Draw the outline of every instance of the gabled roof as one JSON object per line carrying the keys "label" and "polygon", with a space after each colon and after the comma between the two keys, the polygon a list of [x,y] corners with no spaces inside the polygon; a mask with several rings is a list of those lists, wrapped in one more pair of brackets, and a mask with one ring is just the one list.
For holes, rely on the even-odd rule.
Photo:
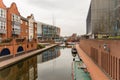
{"label": "gabled roof", "polygon": [[18,10],[17,6],[15,2],[13,2],[10,7],[11,8],[7,8],[10,9],[14,10],[15,14],[20,15],[20,14]]}
{"label": "gabled roof", "polygon": [[0,8],[6,9],[6,7],[3,2],[3,0],[0,0]]}

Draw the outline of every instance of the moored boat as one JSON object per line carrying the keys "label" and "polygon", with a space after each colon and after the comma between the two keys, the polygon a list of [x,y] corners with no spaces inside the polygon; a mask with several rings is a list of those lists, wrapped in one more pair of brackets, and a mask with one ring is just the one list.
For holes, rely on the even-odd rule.
{"label": "moored boat", "polygon": [[75,47],[73,47],[71,51],[73,55],[74,54],[77,54],[77,51]]}
{"label": "moored boat", "polygon": [[92,80],[88,71],[87,72],[87,67],[86,66],[83,62],[83,61],[77,59],[76,61],[76,58],[74,62],[73,60],[72,67],[72,80]]}

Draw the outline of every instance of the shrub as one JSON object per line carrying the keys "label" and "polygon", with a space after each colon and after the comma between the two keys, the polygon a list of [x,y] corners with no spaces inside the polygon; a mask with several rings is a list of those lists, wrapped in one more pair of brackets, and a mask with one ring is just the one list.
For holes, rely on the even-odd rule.
{"label": "shrub", "polygon": [[0,42],[2,43],[9,43],[13,40],[10,38],[6,39],[5,39]]}
{"label": "shrub", "polygon": [[39,44],[37,44],[37,49],[40,49],[45,48],[45,45]]}

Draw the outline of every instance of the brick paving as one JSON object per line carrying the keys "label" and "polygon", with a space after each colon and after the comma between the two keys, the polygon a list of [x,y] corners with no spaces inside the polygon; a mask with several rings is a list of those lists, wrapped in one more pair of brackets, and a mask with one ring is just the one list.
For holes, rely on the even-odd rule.
{"label": "brick paving", "polygon": [[79,55],[82,59],[86,65],[88,70],[90,73],[92,80],[110,80],[107,76],[106,74],[105,76],[105,73],[92,61],[90,57],[86,54],[85,53],[79,46],[77,43],[76,48],[77,50]]}

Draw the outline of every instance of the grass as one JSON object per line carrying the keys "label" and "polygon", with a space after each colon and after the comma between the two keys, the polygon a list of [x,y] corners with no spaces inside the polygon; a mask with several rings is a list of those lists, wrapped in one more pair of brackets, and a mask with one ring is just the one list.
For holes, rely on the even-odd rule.
{"label": "grass", "polygon": [[120,39],[120,36],[109,36],[108,39]]}

